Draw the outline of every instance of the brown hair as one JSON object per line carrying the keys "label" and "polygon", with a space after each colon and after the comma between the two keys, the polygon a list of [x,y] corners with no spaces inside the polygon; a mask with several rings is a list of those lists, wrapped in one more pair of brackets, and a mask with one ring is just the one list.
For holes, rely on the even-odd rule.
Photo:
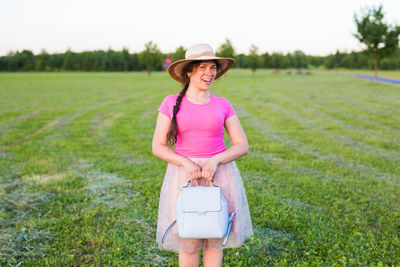
{"label": "brown hair", "polygon": [[[176,118],[177,113],[178,113],[183,96],[185,95],[190,83],[190,79],[187,74],[188,72],[192,72],[194,68],[200,65],[201,61],[192,61],[185,66],[182,71],[182,78],[183,80],[181,90],[177,99],[176,102],[175,106],[173,108],[173,116],[171,122],[171,126],[169,131],[167,134],[167,138],[168,144],[170,147],[174,147],[176,143],[177,139],[178,128]],[[217,67],[217,74],[220,70],[220,64],[215,60],[214,62],[216,63]]]}

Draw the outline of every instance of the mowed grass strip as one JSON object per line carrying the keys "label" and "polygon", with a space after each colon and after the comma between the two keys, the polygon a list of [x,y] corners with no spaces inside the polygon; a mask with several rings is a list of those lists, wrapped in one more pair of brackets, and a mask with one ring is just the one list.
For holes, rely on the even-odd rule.
{"label": "mowed grass strip", "polygon": [[[400,149],[399,143],[394,139],[386,139],[386,136],[379,135],[370,130],[366,130],[357,125],[351,125],[344,123],[340,120],[335,118],[328,118],[325,116],[321,118],[317,112],[309,112],[306,105],[296,104],[295,100],[282,102],[282,99],[267,97],[259,97],[253,101],[263,103],[272,111],[274,116],[278,113],[294,120],[296,123],[291,126],[298,124],[300,130],[301,128],[313,130],[318,134],[323,131],[323,135],[331,140],[326,142],[338,142],[354,150],[362,150],[371,153],[388,160],[398,163],[400,162],[400,153],[397,153]],[[254,93],[258,95],[263,95],[264,90],[255,90]],[[366,143],[366,142],[371,143],[371,145]],[[365,138],[367,134],[369,137]]]}
{"label": "mowed grass strip", "polygon": [[[157,116],[157,109],[165,96],[179,92],[179,86],[166,73],[155,73],[151,76],[141,73],[59,73],[41,74],[0,74],[0,93],[6,97],[0,100],[0,124],[1,142],[0,153],[1,251],[0,262],[11,265],[95,265],[174,266],[178,263],[176,254],[157,250],[155,238],[159,192],[167,164],[151,154],[151,142]],[[255,75],[243,70],[233,70],[213,85],[212,93],[228,98],[237,112],[250,143],[250,153],[237,161],[246,188],[255,234],[242,248],[225,250],[224,262],[226,266],[271,265],[338,265],[395,264],[400,261],[398,226],[400,222],[398,148],[398,87],[334,75],[274,75],[269,71],[258,71]],[[227,146],[232,144],[226,135],[225,140]]]}

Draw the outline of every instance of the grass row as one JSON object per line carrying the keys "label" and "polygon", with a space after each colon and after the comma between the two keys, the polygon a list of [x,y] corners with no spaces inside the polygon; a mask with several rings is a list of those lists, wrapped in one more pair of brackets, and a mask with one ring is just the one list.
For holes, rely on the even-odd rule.
{"label": "grass row", "polygon": [[[1,109],[0,114],[0,222],[0,262],[5,265],[41,266],[90,265],[144,266],[177,265],[177,254],[158,250],[155,238],[159,192],[167,164],[151,154],[151,142],[159,104],[166,95],[177,93],[180,88],[164,73],[154,73],[150,79],[146,74],[96,73],[28,74],[0,74]],[[237,161],[246,188],[255,234],[242,248],[225,250],[224,266],[273,265],[374,265],[381,264],[394,265],[400,261],[398,226],[400,222],[399,195],[399,138],[398,87],[372,83],[352,78],[324,73],[306,76],[296,75],[274,75],[267,71],[260,71],[253,75],[248,71],[234,70],[215,84],[212,93],[228,98],[236,110],[250,143],[250,153]],[[229,138],[225,136],[227,147],[231,144]]]}

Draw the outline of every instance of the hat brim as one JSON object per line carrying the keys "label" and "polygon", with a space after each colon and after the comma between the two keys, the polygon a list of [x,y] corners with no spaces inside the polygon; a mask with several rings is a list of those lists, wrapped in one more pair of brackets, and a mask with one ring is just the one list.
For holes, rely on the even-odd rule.
{"label": "hat brim", "polygon": [[234,58],[213,57],[206,56],[202,56],[195,59],[184,59],[176,61],[170,64],[168,68],[168,72],[171,77],[177,81],[183,84],[182,71],[187,64],[194,61],[203,61],[216,60],[220,66],[220,70],[218,71],[215,79],[218,79],[220,77],[230,69],[235,62]]}

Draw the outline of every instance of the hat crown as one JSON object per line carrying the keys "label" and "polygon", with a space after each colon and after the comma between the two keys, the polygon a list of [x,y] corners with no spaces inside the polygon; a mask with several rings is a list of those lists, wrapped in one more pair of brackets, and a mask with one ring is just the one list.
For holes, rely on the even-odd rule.
{"label": "hat crown", "polygon": [[198,44],[188,48],[185,54],[185,59],[194,59],[203,56],[215,57],[214,51],[212,47],[210,45],[206,44]]}

